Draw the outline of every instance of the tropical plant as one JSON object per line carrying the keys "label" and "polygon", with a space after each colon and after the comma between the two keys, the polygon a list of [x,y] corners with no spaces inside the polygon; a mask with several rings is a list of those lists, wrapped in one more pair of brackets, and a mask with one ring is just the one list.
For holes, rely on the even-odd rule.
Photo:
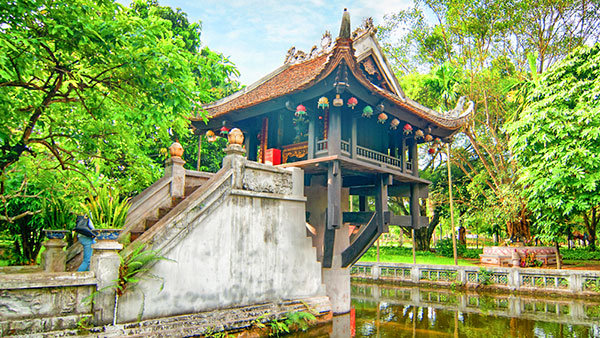
{"label": "tropical plant", "polygon": [[64,229],[71,230],[75,225],[75,218],[73,213],[64,200],[54,197],[43,203],[43,209],[42,216],[44,220],[44,228],[46,229],[59,230]]}
{"label": "tropical plant", "polygon": [[600,143],[600,105],[597,100],[600,90],[600,43],[591,47],[583,47],[576,50],[564,60],[548,70],[540,81],[540,86],[535,89],[528,98],[530,104],[507,129],[512,136],[510,145],[517,161],[522,165],[521,182],[525,188],[524,195],[528,196],[528,205],[537,218],[535,225],[542,240],[557,241],[569,228],[567,220],[579,216],[583,216],[591,248],[595,249],[597,225],[600,221]]}
{"label": "tropical plant", "polygon": [[97,189],[97,196],[90,195],[88,203],[83,205],[86,214],[90,215],[95,228],[102,229],[120,229],[125,225],[127,214],[131,205],[129,198],[120,198],[118,190],[111,190],[106,187]]}

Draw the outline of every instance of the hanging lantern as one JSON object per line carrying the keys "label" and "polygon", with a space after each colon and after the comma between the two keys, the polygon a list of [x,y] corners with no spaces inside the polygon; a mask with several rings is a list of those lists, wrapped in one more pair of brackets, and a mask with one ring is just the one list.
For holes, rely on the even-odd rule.
{"label": "hanging lantern", "polygon": [[405,135],[411,134],[413,130],[413,128],[410,124],[406,124],[403,128],[403,131]]}
{"label": "hanging lantern", "polygon": [[329,102],[327,97],[323,96],[318,101],[318,108],[320,109],[324,109],[329,108]]}
{"label": "hanging lantern", "polygon": [[306,115],[306,107],[301,104],[299,105],[298,105],[296,109],[295,116],[298,117]]}
{"label": "hanging lantern", "polygon": [[212,130],[208,130],[205,135],[208,142],[215,142],[217,138],[217,136],[215,134]]}
{"label": "hanging lantern", "polygon": [[341,107],[343,104],[343,99],[340,98],[340,94],[336,94],[336,98],[333,101],[333,106],[337,107]]}
{"label": "hanging lantern", "polygon": [[383,113],[380,113],[378,116],[378,122],[382,124],[384,124],[388,117],[387,114]]}
{"label": "hanging lantern", "polygon": [[429,134],[427,134],[424,138],[426,142],[430,142],[433,141],[433,137]]}
{"label": "hanging lantern", "polygon": [[377,105],[377,109],[382,112],[383,112],[383,111],[385,107],[383,103],[383,102]]}
{"label": "hanging lantern", "polygon": [[358,103],[357,99],[354,97],[352,97],[348,99],[347,103],[348,107],[349,107],[353,109],[354,109],[354,108]]}
{"label": "hanging lantern", "polygon": [[228,135],[229,133],[229,129],[225,126],[223,125],[220,129],[220,134],[223,135]]}
{"label": "hanging lantern", "polygon": [[390,129],[394,130],[397,129],[397,128],[400,123],[401,122],[397,119],[393,119],[390,123]]}
{"label": "hanging lantern", "polygon": [[418,139],[423,138],[424,136],[424,132],[421,130],[417,130],[415,133],[415,138]]}
{"label": "hanging lantern", "polygon": [[434,155],[436,151],[436,149],[434,148],[429,148],[428,150],[428,154],[430,155]]}
{"label": "hanging lantern", "polygon": [[373,112],[373,108],[370,106],[368,105],[364,107],[363,110],[362,116],[368,118],[370,118],[372,116]]}
{"label": "hanging lantern", "polygon": [[442,143],[441,139],[439,138],[435,138],[434,140],[434,144],[439,145]]}

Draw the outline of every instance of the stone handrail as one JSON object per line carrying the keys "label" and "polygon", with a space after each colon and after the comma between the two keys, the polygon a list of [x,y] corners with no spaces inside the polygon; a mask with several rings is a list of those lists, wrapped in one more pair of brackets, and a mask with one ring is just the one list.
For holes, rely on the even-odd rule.
{"label": "stone handrail", "polygon": [[398,281],[413,284],[462,285],[466,286],[487,285],[492,285],[496,288],[518,291],[537,292],[553,292],[586,295],[600,295],[600,272],[573,270],[538,269],[516,268],[504,268],[490,267],[482,268],[469,266],[418,265],[395,263],[371,263],[361,262],[353,265],[351,269],[351,277],[379,280]]}

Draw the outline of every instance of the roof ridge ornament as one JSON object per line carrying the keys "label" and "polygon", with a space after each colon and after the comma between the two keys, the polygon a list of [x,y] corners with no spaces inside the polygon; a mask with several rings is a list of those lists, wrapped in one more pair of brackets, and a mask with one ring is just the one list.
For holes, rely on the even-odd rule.
{"label": "roof ridge ornament", "polygon": [[338,38],[346,39],[350,39],[351,35],[351,30],[350,15],[346,8],[344,8],[344,10]]}
{"label": "roof ridge ornament", "polygon": [[318,49],[317,45],[313,45],[309,53],[303,51],[298,49],[293,45],[288,51],[283,64],[296,64],[313,59],[319,56],[330,52],[333,47],[331,33],[326,30],[321,39],[320,43],[321,49]]}
{"label": "roof ridge ornament", "polygon": [[442,116],[447,117],[454,118],[458,118],[466,116],[472,113],[474,109],[474,102],[471,100],[468,101],[467,106],[465,109],[465,104],[467,100],[467,96],[461,96],[458,100],[454,109],[448,111],[441,114]]}
{"label": "roof ridge ornament", "polygon": [[374,24],[373,19],[372,17],[368,17],[363,20],[363,21],[362,25],[358,27],[353,31],[352,35],[352,39],[355,40],[360,36],[364,35],[368,33],[370,34],[374,34],[378,31]]}

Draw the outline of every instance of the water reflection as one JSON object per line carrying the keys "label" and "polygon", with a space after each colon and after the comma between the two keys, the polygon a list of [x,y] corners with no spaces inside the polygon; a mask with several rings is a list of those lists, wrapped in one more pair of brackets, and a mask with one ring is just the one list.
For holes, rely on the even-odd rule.
{"label": "water reflection", "polygon": [[[600,301],[563,298],[538,298],[530,296],[503,295],[468,292],[455,292],[443,289],[428,289],[413,287],[386,286],[364,283],[352,283],[352,304],[356,312],[355,325],[356,337],[482,337],[488,338],[497,337],[600,337]],[[351,337],[350,316],[336,318],[331,325],[296,337],[326,337],[347,338]]]}

